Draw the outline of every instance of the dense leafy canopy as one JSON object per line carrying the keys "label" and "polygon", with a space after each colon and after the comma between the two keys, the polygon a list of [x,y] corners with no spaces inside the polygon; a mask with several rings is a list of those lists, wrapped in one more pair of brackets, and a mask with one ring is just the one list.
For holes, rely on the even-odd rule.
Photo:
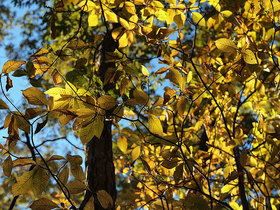
{"label": "dense leafy canopy", "polygon": [[[15,196],[10,206],[14,206],[18,196],[33,209],[77,209],[83,199],[83,192],[91,189],[86,180],[82,157],[72,152],[64,156],[47,152],[51,148],[43,146],[50,141],[37,142],[35,133],[43,134],[52,127],[64,129],[69,133],[73,131],[81,143],[80,147],[101,136],[106,122],[113,122],[113,154],[118,186],[118,196],[116,202],[106,190],[98,190],[85,204],[84,209],[94,209],[94,198],[103,208],[132,209],[140,208],[157,209],[260,209],[277,209],[280,204],[280,131],[279,84],[280,80],[279,57],[279,27],[280,3],[276,0],[239,0],[233,1],[223,0],[180,0],[152,1],[142,0],[61,0],[46,4],[42,1],[34,2],[46,11],[42,21],[47,25],[43,38],[43,47],[25,59],[7,61],[2,68],[1,79],[7,79],[5,91],[2,82],[1,87],[4,98],[0,102],[0,109],[6,110],[4,125],[8,130],[7,142],[1,146],[3,160],[3,203]],[[6,93],[12,86],[11,75],[29,79],[31,86],[22,90],[27,105],[20,109],[13,104]],[[113,46],[107,46],[106,51],[101,47],[113,40]],[[99,71],[105,64],[109,64],[103,73]],[[19,148],[23,149],[32,156],[20,153]],[[61,140],[57,138],[49,141]]]}

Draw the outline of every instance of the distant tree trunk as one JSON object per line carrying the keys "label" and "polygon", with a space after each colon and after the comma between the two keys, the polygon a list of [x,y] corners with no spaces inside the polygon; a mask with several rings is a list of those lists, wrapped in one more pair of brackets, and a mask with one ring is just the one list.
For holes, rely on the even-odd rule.
{"label": "distant tree trunk", "polygon": [[[111,195],[114,205],[107,209],[115,209],[116,191],[115,174],[115,170],[113,161],[112,140],[112,135],[111,131],[112,123],[113,122],[104,120],[104,128],[102,134],[100,138],[94,137],[86,146],[85,162],[86,166],[86,173],[88,185],[91,191],[87,191],[84,200],[79,208],[82,210],[92,194],[94,198],[94,202],[95,210],[104,209],[98,201],[96,193],[100,190],[104,190]],[[106,34],[102,43],[97,53],[98,63],[98,76],[104,84],[105,74],[109,68],[115,68],[115,63],[111,62],[106,62],[106,53],[115,51],[117,44],[113,39],[110,32]],[[113,88],[112,84],[104,85],[103,89],[106,93],[112,88]]]}

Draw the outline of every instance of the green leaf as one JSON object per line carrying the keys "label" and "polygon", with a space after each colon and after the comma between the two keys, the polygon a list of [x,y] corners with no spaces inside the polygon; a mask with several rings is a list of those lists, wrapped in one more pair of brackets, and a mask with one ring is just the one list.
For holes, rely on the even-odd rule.
{"label": "green leaf", "polygon": [[87,80],[79,70],[75,70],[68,72],[66,75],[66,80],[74,84],[74,85],[81,86],[87,82]]}
{"label": "green leaf", "polygon": [[12,75],[14,77],[19,77],[28,75],[26,71],[19,69],[15,71]]}

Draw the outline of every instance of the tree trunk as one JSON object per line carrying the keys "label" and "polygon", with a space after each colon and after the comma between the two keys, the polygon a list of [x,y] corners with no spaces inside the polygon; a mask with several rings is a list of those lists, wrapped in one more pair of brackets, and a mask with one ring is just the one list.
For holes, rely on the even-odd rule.
{"label": "tree trunk", "polygon": [[[104,190],[112,197],[113,201],[113,205],[106,209],[115,209],[116,191],[115,174],[115,170],[113,161],[112,140],[112,135],[111,131],[112,121],[104,119],[104,128],[102,134],[100,138],[94,137],[86,146],[85,162],[86,166],[86,172],[87,180],[90,191],[87,191],[84,199],[79,209],[84,209],[85,205],[92,195],[94,198],[94,204],[95,210],[104,209],[98,200],[97,195],[98,190]],[[110,32],[106,34],[102,43],[97,53],[97,57],[98,69],[97,75],[101,80],[104,83],[106,73],[109,68],[116,68],[115,63],[111,62],[106,62],[106,53],[115,51],[117,44],[113,39]],[[106,93],[113,88],[113,84],[107,84],[102,88]],[[108,118],[109,111],[107,111],[106,114]]]}

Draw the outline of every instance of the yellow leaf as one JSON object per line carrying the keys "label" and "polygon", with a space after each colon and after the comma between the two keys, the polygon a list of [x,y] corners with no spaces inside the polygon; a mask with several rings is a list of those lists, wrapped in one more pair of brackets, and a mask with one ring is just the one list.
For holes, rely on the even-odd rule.
{"label": "yellow leaf", "polygon": [[127,12],[131,14],[135,14],[136,13],[136,9],[134,4],[132,2],[126,1],[124,2],[124,6]]}
{"label": "yellow leaf", "polygon": [[148,77],[149,76],[149,72],[145,66],[143,65],[141,65],[141,68],[142,74]]}
{"label": "yellow leaf", "polygon": [[5,73],[9,73],[17,69],[23,65],[23,64],[27,64],[26,63],[25,61],[16,61],[11,60],[7,61],[4,65],[2,69],[2,74]]}
{"label": "yellow leaf", "polygon": [[46,198],[41,198],[33,202],[31,206],[29,207],[33,210],[50,210],[55,208],[59,208],[59,206],[57,204]]}
{"label": "yellow leaf", "polygon": [[182,76],[180,72],[179,71],[175,69],[172,69],[167,73],[165,78],[170,80],[173,83],[179,86],[182,91],[185,89],[186,82],[186,78]]}
{"label": "yellow leaf", "polygon": [[185,96],[181,96],[178,101],[177,103],[177,107],[178,113],[179,115],[183,116],[184,112],[185,112],[187,103],[187,98],[186,100]]}
{"label": "yellow leaf", "polygon": [[125,29],[130,30],[130,25],[127,20],[123,19],[124,18],[119,18],[119,22]]}
{"label": "yellow leaf", "polygon": [[41,57],[37,57],[31,61],[34,63],[41,64],[45,64],[49,65],[52,64],[52,60],[49,58],[45,56],[39,56]]}
{"label": "yellow leaf", "polygon": [[94,198],[92,195],[86,204],[84,208],[84,210],[94,210],[95,209],[94,204]]}
{"label": "yellow leaf", "polygon": [[127,33],[125,33],[119,38],[118,43],[119,41],[119,47],[122,48],[128,46],[128,40]]}
{"label": "yellow leaf", "polygon": [[81,128],[80,131],[80,138],[83,144],[84,144],[88,143],[95,135],[98,138],[100,138],[101,135],[104,127],[104,117],[102,116],[99,116],[95,117],[94,121],[89,124],[86,126]]}
{"label": "yellow leaf", "polygon": [[29,104],[36,105],[46,105],[48,104],[47,99],[44,93],[40,90],[34,87],[31,87],[25,90],[22,90],[22,92],[24,96],[28,101]]}
{"label": "yellow leaf", "polygon": [[99,16],[97,15],[93,12],[90,12],[92,13],[88,16],[88,20],[89,26],[93,27],[98,25],[99,20]]}
{"label": "yellow leaf", "polygon": [[39,75],[47,71],[51,68],[51,66],[38,64],[33,64],[34,68],[34,72],[33,70],[31,77],[36,77],[34,76]]}
{"label": "yellow leaf", "polygon": [[12,192],[14,196],[21,195],[22,195],[31,190],[35,193],[33,194],[41,194],[43,190],[47,187],[49,180],[49,178],[46,172],[43,168],[35,167],[33,170],[26,172],[21,176],[16,178],[17,182],[12,186]]}
{"label": "yellow leaf", "polygon": [[249,64],[258,64],[258,62],[256,56],[250,49],[246,49],[243,53],[244,61]]}
{"label": "yellow leaf", "polygon": [[163,105],[164,99],[161,97],[159,97],[159,99],[158,97],[152,106],[153,109],[154,107]]}
{"label": "yellow leaf", "polygon": [[149,131],[155,134],[161,134],[163,133],[163,129],[161,123],[161,122],[155,115],[151,114],[149,114],[148,123],[148,125]]}
{"label": "yellow leaf", "polygon": [[100,107],[106,110],[108,110],[113,108],[119,103],[116,100],[116,99],[109,95],[105,95],[100,97],[99,97],[97,101]]}
{"label": "yellow leaf", "polygon": [[217,40],[216,39],[215,43],[218,49],[222,51],[222,52],[235,53],[237,49],[237,46],[230,40],[226,38],[221,38]]}
{"label": "yellow leaf", "polygon": [[13,161],[13,167],[19,166],[23,166],[31,164],[34,165],[36,165],[36,162],[34,160],[26,158],[19,158]]}
{"label": "yellow leaf", "polygon": [[221,190],[221,193],[227,193],[231,191],[235,186],[233,185],[228,184],[224,186],[223,186]]}
{"label": "yellow leaf", "polygon": [[143,105],[150,106],[150,101],[149,97],[144,91],[140,90],[134,90],[133,93],[134,98],[136,99],[137,103]]}
{"label": "yellow leaf", "polygon": [[140,146],[136,146],[132,151],[131,156],[132,154],[132,162],[136,160],[140,155],[141,149],[140,151]]}
{"label": "yellow leaf", "polygon": [[4,175],[9,177],[11,175],[12,167],[13,169],[13,164],[12,160],[10,156],[8,156],[3,163],[3,171]]}
{"label": "yellow leaf", "polygon": [[205,20],[201,14],[197,12],[193,12],[192,14],[192,18],[195,24],[197,25],[197,24],[201,26],[204,26],[205,28],[206,24]]}
{"label": "yellow leaf", "polygon": [[109,10],[105,10],[104,12],[106,20],[108,20],[110,22],[114,23],[118,23],[118,16],[113,12]]}
{"label": "yellow leaf", "polygon": [[167,12],[167,17],[166,21],[168,25],[172,24],[173,22],[174,17],[176,14],[175,10],[173,9],[168,9]]}
{"label": "yellow leaf", "polygon": [[192,71],[190,71],[187,76],[187,81],[185,82],[189,83],[192,79],[193,74]]}
{"label": "yellow leaf", "polygon": [[81,1],[78,5],[78,7],[79,7],[84,11],[88,12],[94,9],[96,6],[97,5],[93,4],[95,3],[89,0],[85,0]]}
{"label": "yellow leaf", "polygon": [[1,99],[0,100],[0,109],[9,109],[8,105]]}
{"label": "yellow leaf", "polygon": [[61,75],[60,77],[60,73],[59,75],[56,71],[53,75],[52,73],[52,78],[55,85],[59,85],[62,84],[62,80],[63,82]]}
{"label": "yellow leaf", "polygon": [[119,135],[118,139],[117,144],[120,150],[124,153],[126,153],[127,147],[127,138],[123,136]]}
{"label": "yellow leaf", "polygon": [[82,192],[86,190],[89,190],[87,186],[82,182],[79,180],[74,180],[70,182],[66,185],[67,190],[68,189],[71,195],[72,194],[77,194]]}
{"label": "yellow leaf", "polygon": [[63,183],[63,185],[66,185],[68,181],[69,175],[69,170],[68,166],[65,166],[62,171],[58,174],[58,178],[61,183]]}
{"label": "yellow leaf", "polygon": [[50,51],[49,50],[45,48],[42,48],[39,50],[30,57],[38,57],[49,53]]}
{"label": "yellow leaf", "polygon": [[223,10],[225,11],[221,11],[220,13],[223,17],[228,18],[233,14],[230,10]]}
{"label": "yellow leaf", "polygon": [[97,198],[103,208],[106,209],[111,208],[113,205],[113,200],[111,196],[104,190],[99,190],[97,193]]}

